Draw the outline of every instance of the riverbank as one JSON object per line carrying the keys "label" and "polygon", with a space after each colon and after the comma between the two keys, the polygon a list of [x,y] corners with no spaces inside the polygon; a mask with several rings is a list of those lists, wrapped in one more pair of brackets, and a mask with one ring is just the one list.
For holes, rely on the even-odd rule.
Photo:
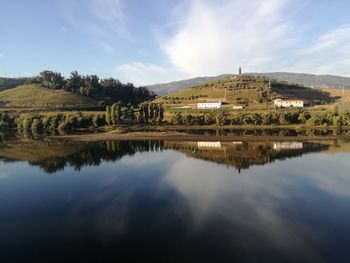
{"label": "riverbank", "polygon": [[244,136],[238,135],[207,135],[189,134],[184,132],[170,131],[136,132],[138,131],[123,133],[115,131],[108,131],[110,132],[97,133],[64,135],[56,136],[51,136],[51,138],[68,140],[85,142],[100,141],[127,140],[148,140],[152,141],[159,140],[184,141],[243,141],[241,142],[248,141],[296,141],[319,140],[350,139],[350,135],[346,135],[308,136],[294,136],[262,135],[248,135]]}

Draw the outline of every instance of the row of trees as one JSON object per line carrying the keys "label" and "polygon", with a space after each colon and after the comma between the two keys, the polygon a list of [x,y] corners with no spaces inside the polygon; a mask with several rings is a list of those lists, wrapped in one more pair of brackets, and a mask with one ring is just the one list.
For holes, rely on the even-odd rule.
{"label": "row of trees", "polygon": [[156,103],[143,103],[139,105],[139,109],[135,109],[131,104],[128,104],[126,108],[122,108],[120,104],[115,104],[106,107],[105,120],[108,125],[116,125],[122,123],[120,122],[143,124],[148,124],[150,123],[155,124],[159,124],[163,122],[164,118],[164,108],[162,104]]}
{"label": "row of trees", "polygon": [[298,124],[312,126],[335,126],[339,127],[344,126],[350,126],[350,113],[346,113],[320,112],[316,112],[312,113],[307,111],[297,111],[293,112],[278,112],[267,114],[260,114],[256,113],[252,114],[244,114],[231,117],[221,113],[215,115],[211,114],[197,115],[195,116],[190,114],[186,115],[179,113],[173,115],[169,122],[174,125],[213,125],[215,124],[220,126],[229,125],[287,125]]}
{"label": "row of trees", "polygon": [[[129,124],[161,124],[164,120],[164,110],[162,104],[152,103],[142,103],[137,110],[130,104],[126,107],[116,104],[106,107],[106,113],[97,114],[77,113],[63,114],[61,113],[49,115],[24,115],[16,116],[5,113],[0,113],[0,128],[17,128],[21,130],[30,130],[35,133],[63,131],[70,132],[78,129],[97,128],[106,126],[117,125],[122,123]],[[289,112],[276,112],[269,114],[244,114],[231,117],[221,113],[215,114],[193,115],[189,114],[185,115],[178,113],[172,116],[168,123],[171,125],[187,125],[191,126],[210,125],[216,125],[220,126],[231,125],[291,125],[295,124],[311,126],[340,127],[350,126],[350,113],[317,112],[299,111],[293,111]]]}
{"label": "row of trees", "polygon": [[149,123],[153,123],[153,124],[157,123],[159,124],[163,122],[164,118],[164,108],[162,104],[158,103],[143,103],[139,105],[139,115],[138,122],[147,124]]}
{"label": "row of trees", "polygon": [[112,78],[101,79],[96,75],[80,75],[77,71],[73,71],[67,79],[59,73],[47,70],[40,73],[37,77],[30,80],[30,83],[36,83],[50,89],[56,89],[69,91],[78,94],[90,97],[99,100],[103,104],[110,104],[114,102],[120,102],[125,105],[129,103],[136,105],[142,102],[154,99],[156,94],[143,87],[136,88],[132,83],[123,84],[119,80]]}
{"label": "row of trees", "polygon": [[34,133],[44,133],[42,132],[52,133],[58,131],[66,132],[70,132],[80,128],[97,128],[105,125],[104,114],[90,115],[92,114],[86,115],[82,113],[71,115],[58,114],[46,116],[47,115],[29,115],[22,117],[17,118],[16,121],[18,129],[22,130],[31,131]]}

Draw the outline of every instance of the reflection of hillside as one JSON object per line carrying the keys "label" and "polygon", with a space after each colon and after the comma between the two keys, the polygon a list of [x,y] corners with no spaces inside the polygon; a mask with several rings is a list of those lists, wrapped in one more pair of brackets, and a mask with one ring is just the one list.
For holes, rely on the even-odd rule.
{"label": "reflection of hillside", "polygon": [[302,142],[220,142],[194,142],[150,141],[114,141],[99,143],[87,143],[51,140],[18,140],[11,139],[0,142],[0,158],[4,161],[26,161],[34,166],[38,166],[46,172],[53,173],[62,170],[68,166],[78,170],[85,166],[98,166],[104,161],[116,161],[127,155],[133,155],[138,152],[147,152],[167,150],[173,150],[184,153],[187,157],[195,158],[233,167],[239,170],[248,168],[253,165],[263,165],[278,160],[283,160],[289,158],[297,157],[307,153],[316,152],[333,152],[350,151],[350,143],[342,141]]}
{"label": "reflection of hillside", "polygon": [[0,146],[0,158],[10,160],[21,160],[31,162],[38,162],[45,159],[64,157],[83,150],[86,148],[86,144],[80,144],[65,142],[60,142],[48,140],[10,140]]}
{"label": "reflection of hillside", "polygon": [[282,159],[297,157],[307,153],[323,151],[328,149],[330,145],[319,143],[310,142],[302,143],[291,143],[281,144],[283,148],[277,148],[280,147],[280,143],[276,149],[276,143],[272,142],[221,142],[220,145],[214,145],[217,147],[203,147],[204,141],[199,144],[195,142],[165,142],[164,147],[166,149],[173,149],[184,153],[189,157],[205,160],[234,167],[239,170],[248,168],[253,165],[261,165],[278,160],[284,160]]}
{"label": "reflection of hillside", "polygon": [[160,151],[162,143],[160,142],[131,142],[123,141],[119,142],[115,141],[102,143],[81,143],[52,140],[10,140],[0,146],[0,159],[7,161],[26,161],[34,166],[38,166],[44,170],[45,172],[52,173],[62,170],[67,166],[73,167],[74,169],[79,170],[84,166],[96,166],[100,165],[102,161],[115,161],[126,155],[132,155],[137,152],[152,151]]}

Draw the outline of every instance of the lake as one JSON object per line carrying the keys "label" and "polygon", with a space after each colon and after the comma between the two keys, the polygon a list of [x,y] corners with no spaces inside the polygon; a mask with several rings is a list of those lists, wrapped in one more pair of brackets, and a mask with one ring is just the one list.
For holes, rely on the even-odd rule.
{"label": "lake", "polygon": [[176,262],[350,262],[350,141],[341,140],[323,141],[232,142],[126,141],[116,141],[93,143],[75,143],[70,141],[1,138],[0,146],[0,261],[5,262],[142,262],[149,261]]}

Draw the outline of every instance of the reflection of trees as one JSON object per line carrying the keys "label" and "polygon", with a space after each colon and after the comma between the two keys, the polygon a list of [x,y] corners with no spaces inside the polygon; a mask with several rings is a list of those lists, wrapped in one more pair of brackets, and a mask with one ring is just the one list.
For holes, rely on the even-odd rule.
{"label": "reflection of trees", "polygon": [[323,143],[307,142],[303,144],[303,149],[281,150],[274,150],[272,142],[254,142],[235,144],[231,142],[223,142],[219,148],[200,148],[196,142],[144,141],[111,141],[100,143],[77,143],[58,141],[26,140],[26,141],[9,144],[5,141],[0,146],[3,150],[1,159],[5,161],[24,160],[34,166],[38,166],[48,173],[54,173],[62,170],[68,166],[76,170],[80,170],[83,166],[98,166],[104,161],[113,162],[118,160],[125,156],[131,156],[139,152],[150,152],[161,151],[164,149],[174,150],[185,153],[189,157],[200,159],[223,165],[234,167],[238,170],[247,169],[253,165],[263,165],[278,160],[283,160],[300,156],[304,154],[328,149],[331,144]]}
{"label": "reflection of trees", "polygon": [[62,170],[67,166],[73,167],[75,170],[79,170],[85,166],[96,166],[100,165],[104,161],[114,161],[118,160],[127,155],[131,156],[138,152],[147,152],[160,151],[162,148],[163,142],[159,141],[143,141],[139,142],[117,141],[111,141],[102,143],[88,145],[86,149],[77,153],[72,154],[65,157],[49,158],[41,161],[29,163],[32,165],[38,166],[48,173],[53,173]]}

